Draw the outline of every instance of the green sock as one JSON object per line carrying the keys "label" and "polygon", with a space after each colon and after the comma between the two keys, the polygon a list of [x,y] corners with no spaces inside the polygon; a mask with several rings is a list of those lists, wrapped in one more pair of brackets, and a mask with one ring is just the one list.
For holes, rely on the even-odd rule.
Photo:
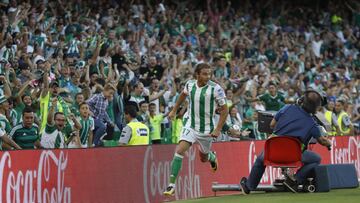
{"label": "green sock", "polygon": [[170,182],[171,184],[175,184],[176,179],[182,166],[182,164],[183,156],[182,156],[178,154],[176,152],[172,161],[171,170]]}
{"label": "green sock", "polygon": [[208,155],[208,159],[210,162],[214,162],[216,158],[216,156],[213,152],[209,152]]}

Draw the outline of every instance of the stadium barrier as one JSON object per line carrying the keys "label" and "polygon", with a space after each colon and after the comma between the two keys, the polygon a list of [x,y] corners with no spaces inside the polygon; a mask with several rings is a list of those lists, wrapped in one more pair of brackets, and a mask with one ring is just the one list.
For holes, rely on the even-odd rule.
{"label": "stadium barrier", "polygon": [[[2,202],[73,202],[79,203],[99,202],[137,202],[141,203],[148,202],[161,202],[165,200],[162,194],[169,181],[171,160],[175,149],[175,145],[155,145],[151,146],[123,147],[84,149],[48,150],[35,150],[7,151],[1,152],[0,169],[0,180],[1,185],[0,194]],[[200,162],[198,154],[198,146],[194,145],[185,156],[181,173],[177,181],[176,196],[169,200],[194,198],[212,196],[211,186],[212,182],[229,183],[237,183],[242,176],[247,176],[256,157],[263,149],[264,141],[242,141],[238,142],[214,143],[213,148],[217,151],[220,167],[216,173],[211,172],[209,164],[204,164]],[[360,177],[360,136],[355,137],[332,137],[333,147],[331,151],[318,145],[313,146],[313,150],[321,154],[323,164],[353,163],[357,170],[358,177]],[[268,167],[262,179],[261,184],[270,184],[280,174],[279,170]]]}

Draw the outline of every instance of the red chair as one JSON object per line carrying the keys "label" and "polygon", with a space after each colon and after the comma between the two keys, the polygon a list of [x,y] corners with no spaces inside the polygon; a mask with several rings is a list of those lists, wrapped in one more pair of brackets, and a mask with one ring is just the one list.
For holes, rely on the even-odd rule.
{"label": "red chair", "polygon": [[265,141],[264,158],[264,166],[271,166],[282,169],[282,173],[284,176],[288,175],[289,168],[297,168],[302,166],[301,157],[302,159],[302,154],[301,145],[300,141],[296,138],[287,136],[276,136],[269,139]]}

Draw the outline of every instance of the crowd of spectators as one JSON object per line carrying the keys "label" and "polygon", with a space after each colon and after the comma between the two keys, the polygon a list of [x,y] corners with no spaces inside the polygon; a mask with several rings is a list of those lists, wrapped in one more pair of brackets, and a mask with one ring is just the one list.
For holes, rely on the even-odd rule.
{"label": "crowd of spectators", "polygon": [[[200,62],[210,63],[214,70],[213,79],[225,89],[229,110],[227,125],[236,130],[247,131],[243,137],[250,139],[264,139],[265,135],[257,130],[258,111],[276,111],[286,104],[293,104],[308,87],[325,93],[329,103],[325,110],[332,112],[336,132],[346,134],[359,134],[360,112],[360,3],[355,0],[344,1],[340,4],[336,1],[285,1],[263,0],[224,1],[216,0],[152,0],[98,0],[40,0],[1,0],[0,51],[0,124],[2,137],[8,136],[12,139],[3,139],[5,148],[24,148],[89,147],[102,144],[101,139],[118,140],[122,130],[126,124],[124,110],[129,105],[135,106],[138,112],[137,119],[149,127],[154,143],[164,143],[164,130],[171,134],[167,141],[176,143],[182,126],[182,116],[186,110],[186,104],[178,113],[178,118],[169,123],[166,116],[186,82],[193,77],[193,68]],[[352,129],[344,133],[340,130],[341,126]],[[225,133],[219,140],[229,140]],[[25,137],[21,132],[31,132]],[[31,123],[31,115],[36,123]]]}

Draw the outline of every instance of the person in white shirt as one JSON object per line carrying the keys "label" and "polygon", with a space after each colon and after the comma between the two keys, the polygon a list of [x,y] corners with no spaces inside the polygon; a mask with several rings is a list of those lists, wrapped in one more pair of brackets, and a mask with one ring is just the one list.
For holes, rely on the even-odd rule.
{"label": "person in white shirt", "polygon": [[312,42],[312,48],[314,55],[318,58],[320,57],[321,53],[320,54],[321,47],[323,43],[323,40],[320,39],[320,35],[318,34],[316,34],[315,38]]}
{"label": "person in white shirt", "polygon": [[65,148],[66,146],[64,133],[62,132],[65,126],[66,120],[64,114],[61,112],[56,112],[54,116],[54,113],[57,102],[57,98],[56,97],[52,99],[50,108],[48,113],[47,122],[44,133],[41,137],[41,141],[40,143],[43,148],[51,149],[60,148]]}

